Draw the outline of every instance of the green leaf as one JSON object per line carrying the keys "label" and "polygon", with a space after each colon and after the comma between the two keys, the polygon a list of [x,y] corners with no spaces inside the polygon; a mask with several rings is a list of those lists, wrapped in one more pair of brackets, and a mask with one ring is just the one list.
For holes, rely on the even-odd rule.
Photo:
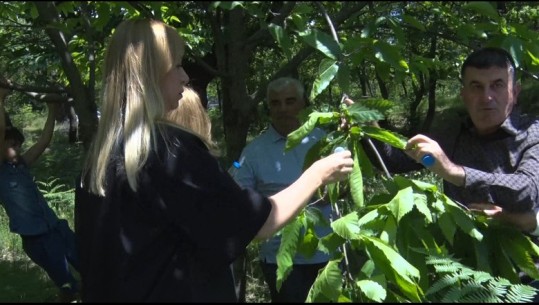
{"label": "green leaf", "polygon": [[331,225],[334,232],[343,238],[348,239],[358,239],[360,231],[358,221],[358,217],[357,212],[354,211],[334,221]]}
{"label": "green leaf", "polygon": [[[340,260],[332,260],[328,262],[325,268],[320,271],[309,292],[306,302],[316,302],[321,299],[323,300],[326,299],[331,302],[337,302],[341,294],[342,288],[342,284],[343,280],[342,272],[339,267]],[[323,296],[326,298],[319,298]]]}
{"label": "green leaf", "polygon": [[397,233],[397,224],[394,217],[387,217],[382,231],[380,234],[379,238],[386,243],[391,245],[395,244],[396,237]]}
{"label": "green leaf", "polygon": [[399,289],[413,302],[421,302],[420,294],[423,294],[420,288],[413,279],[419,279],[420,273],[414,266],[410,264],[396,251],[378,239],[372,237],[362,236],[362,239],[366,246],[368,252],[376,267],[380,269],[386,276],[393,280]]}
{"label": "green leaf", "polygon": [[430,192],[435,193],[438,191],[438,187],[434,184],[428,183],[423,181],[417,180],[412,179],[413,184],[419,189],[423,191],[427,191]]}
{"label": "green leaf", "polygon": [[384,117],[378,110],[367,108],[367,107],[363,105],[358,103],[355,103],[348,107],[348,112],[350,116],[354,119],[356,123],[364,123],[368,122],[381,120],[385,118]]}
{"label": "green leaf", "polygon": [[325,33],[317,30],[308,30],[300,33],[299,32],[299,36],[309,45],[315,48],[331,59],[336,60],[340,59],[341,55],[341,48],[339,45],[332,37]]}
{"label": "green leaf", "polygon": [[471,1],[473,2],[469,2],[463,6],[463,9],[465,9],[473,11],[479,14],[484,16],[489,17],[495,20],[499,20],[501,18],[500,17],[497,11],[490,2],[486,1]]}
{"label": "green leaf", "polygon": [[414,193],[414,204],[418,211],[425,216],[427,223],[431,223],[433,222],[432,215],[431,211],[428,206],[428,200],[426,194]]}
{"label": "green leaf", "polygon": [[330,121],[333,119],[338,119],[339,115],[337,112],[324,112],[326,113],[318,112],[314,112],[309,115],[309,119],[301,126],[296,130],[290,133],[287,137],[287,141],[285,147],[285,151],[288,151],[299,144],[307,135],[311,133],[316,126],[320,119],[326,119]]}
{"label": "green leaf", "polygon": [[380,61],[388,64],[395,69],[407,72],[409,71],[409,67],[407,63],[403,57],[399,53],[398,48],[385,42],[377,40],[374,44],[375,57]]}
{"label": "green leaf", "polygon": [[413,188],[409,187],[399,191],[395,197],[388,203],[388,207],[394,216],[397,220],[397,223],[407,214],[413,210],[414,204],[414,197]]}
{"label": "green leaf", "polygon": [[243,1],[216,1],[212,3],[211,4],[210,8],[214,9],[219,8],[217,7],[227,10],[231,10],[237,7],[238,6],[243,7]]}
{"label": "green leaf", "polygon": [[350,89],[350,70],[346,64],[342,63],[339,64],[339,69],[337,75],[337,80],[340,87],[343,93],[348,93]]}
{"label": "green leaf", "polygon": [[405,14],[402,16],[404,22],[418,29],[423,32],[426,31],[426,30],[423,24],[418,20],[414,17],[410,15]]}
{"label": "green leaf", "polygon": [[329,226],[329,222],[325,217],[321,210],[318,207],[314,206],[309,206],[304,209],[307,223],[311,226]]}
{"label": "green leaf", "polygon": [[527,53],[531,60],[531,64],[534,66],[535,66],[539,65],[539,58],[534,55],[530,50],[526,50]]}
{"label": "green leaf", "polygon": [[405,149],[407,141],[405,137],[397,133],[389,131],[384,129],[371,126],[363,126],[362,131],[370,137],[386,143],[394,147],[401,149]]}
{"label": "green leaf", "polygon": [[349,177],[349,182],[352,199],[356,208],[360,209],[364,207],[363,180],[361,169],[359,163],[359,157],[358,148],[357,148],[360,144],[359,145],[356,141],[353,146],[354,154],[353,158],[354,162],[352,172]]}
{"label": "green leaf", "polygon": [[511,36],[507,36],[503,41],[501,47],[508,51],[510,53],[514,60],[516,68],[520,67],[522,64],[524,53],[524,48],[522,40],[518,38]]}
{"label": "green leaf", "polygon": [[464,232],[470,236],[478,241],[482,240],[483,236],[477,229],[474,225],[473,221],[460,207],[446,204],[446,211],[450,213],[456,225]]}
{"label": "green leaf", "polygon": [[280,290],[282,283],[287,277],[292,269],[293,261],[293,257],[295,256],[300,237],[300,231],[303,226],[303,217],[300,215],[291,222],[285,226],[282,230],[281,242],[278,250],[276,258],[277,262],[277,283],[276,281],[277,290]]}
{"label": "green leaf", "polygon": [[271,23],[268,27],[269,31],[274,38],[277,42],[279,46],[283,51],[287,59],[290,60],[292,55],[291,48],[292,43],[281,26]]}
{"label": "green leaf", "polygon": [[378,283],[374,281],[368,280],[361,280],[356,282],[356,284],[360,289],[363,294],[369,299],[376,302],[383,302],[385,299],[387,295],[385,288]]}
{"label": "green leaf", "polygon": [[314,162],[318,160],[322,154],[322,151],[328,144],[326,136],[319,141],[313,145],[311,147],[307,152],[304,159],[303,169],[302,170],[304,171],[311,166]]}
{"label": "green leaf", "polygon": [[395,106],[395,103],[389,100],[381,98],[367,98],[363,99],[360,99],[357,103],[365,106],[368,108],[377,110],[383,114],[385,115],[388,111],[389,110]]}
{"label": "green leaf", "polygon": [[326,88],[333,79],[339,70],[339,66],[335,60],[327,59],[323,59],[320,64],[319,69],[319,74],[314,81],[313,84],[309,99],[312,101]]}
{"label": "green leaf", "polygon": [[504,247],[510,257],[516,264],[519,268],[521,270],[535,279],[539,279],[539,272],[536,267],[532,255],[537,258],[539,255],[538,247],[531,241],[529,237],[520,232],[513,229],[504,232],[500,234],[501,238],[500,242],[504,242],[505,247]]}
{"label": "green leaf", "polygon": [[39,15],[39,13],[36,6],[35,5],[31,5],[30,10],[30,15],[32,19],[37,19],[37,18]]}
{"label": "green leaf", "polygon": [[457,227],[453,219],[448,213],[445,213],[439,216],[437,223],[441,230],[443,235],[450,244],[451,245],[453,245],[455,235]]}
{"label": "green leaf", "polygon": [[299,253],[305,257],[307,258],[311,258],[315,253],[318,247],[318,239],[313,229],[311,228],[305,231],[305,233],[298,244],[297,251],[297,253]]}
{"label": "green leaf", "polygon": [[319,250],[327,254],[335,253],[335,252],[338,248],[344,244],[345,240],[337,234],[333,233],[331,233],[319,239],[318,247],[318,251]]}
{"label": "green leaf", "polygon": [[[499,240],[496,235],[496,238],[491,238],[494,236],[488,236],[492,239],[490,251],[493,253],[494,261],[498,269],[498,274],[503,277],[509,280],[513,283],[516,283],[520,281],[517,270],[515,269],[514,264],[511,260],[505,248],[507,244],[503,243],[503,238]],[[497,235],[496,232],[492,232]]]}
{"label": "green leaf", "polygon": [[380,214],[379,213],[379,209],[374,209],[362,216],[358,221],[358,225],[360,228],[361,230],[361,227],[366,225],[372,222],[380,219],[382,215]]}
{"label": "green leaf", "polygon": [[329,200],[331,204],[335,204],[337,201],[339,197],[340,189],[340,183],[338,182],[334,182],[336,183],[333,183],[326,185],[326,187],[328,194]]}
{"label": "green leaf", "polygon": [[373,166],[365,151],[364,150],[362,145],[358,145],[357,148],[357,154],[359,162],[359,166],[360,166],[362,172],[362,176],[369,178],[373,178],[374,174]]}

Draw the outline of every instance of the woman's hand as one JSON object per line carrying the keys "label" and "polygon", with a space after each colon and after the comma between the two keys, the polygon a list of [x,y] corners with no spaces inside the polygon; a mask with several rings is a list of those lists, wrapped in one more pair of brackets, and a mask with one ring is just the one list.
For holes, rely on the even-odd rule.
{"label": "woman's hand", "polygon": [[347,178],[352,171],[353,165],[353,161],[350,150],[345,150],[343,151],[337,152],[330,155],[315,162],[309,169],[316,171],[318,175],[321,179],[323,185],[343,180]]}

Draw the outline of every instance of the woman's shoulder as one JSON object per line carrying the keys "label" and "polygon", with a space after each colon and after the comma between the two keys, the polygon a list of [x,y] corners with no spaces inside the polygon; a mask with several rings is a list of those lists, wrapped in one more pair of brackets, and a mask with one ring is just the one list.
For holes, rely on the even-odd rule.
{"label": "woman's shoulder", "polygon": [[180,127],[173,124],[164,123],[160,123],[155,133],[157,138],[155,149],[156,155],[161,160],[177,160],[175,162],[180,159],[184,162],[194,162],[194,160],[200,161],[209,159],[210,154],[208,148],[198,136]]}
{"label": "woman's shoulder", "polygon": [[188,130],[183,128],[180,126],[171,122],[159,121],[158,124],[158,130],[162,133],[162,138],[168,141],[174,140],[179,141],[185,144],[200,145],[205,147],[204,143],[203,143],[202,139],[195,134]]}

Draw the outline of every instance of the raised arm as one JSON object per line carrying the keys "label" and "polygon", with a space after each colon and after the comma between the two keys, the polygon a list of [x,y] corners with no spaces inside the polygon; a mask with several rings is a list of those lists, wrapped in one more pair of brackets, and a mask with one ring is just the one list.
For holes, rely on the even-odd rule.
{"label": "raised arm", "polygon": [[301,210],[310,200],[318,188],[327,184],[345,179],[352,172],[353,162],[350,151],[343,151],[331,155],[317,161],[302,174],[295,182],[285,189],[269,198],[273,206],[271,211],[265,223],[259,231],[256,237],[258,239],[265,239],[270,237],[288,223],[294,217],[298,214]]}
{"label": "raised arm", "polygon": [[53,135],[55,123],[55,119],[59,103],[47,103],[48,111],[48,116],[41,136],[38,141],[23,154],[22,157],[28,166],[31,166],[41,155],[50,143]]}
{"label": "raised arm", "polygon": [[5,156],[4,156],[6,148],[5,145],[5,141],[6,123],[7,125],[6,119],[5,106],[4,108],[5,102],[5,100],[7,96],[11,91],[10,89],[2,88],[0,88],[0,162],[3,162]]}

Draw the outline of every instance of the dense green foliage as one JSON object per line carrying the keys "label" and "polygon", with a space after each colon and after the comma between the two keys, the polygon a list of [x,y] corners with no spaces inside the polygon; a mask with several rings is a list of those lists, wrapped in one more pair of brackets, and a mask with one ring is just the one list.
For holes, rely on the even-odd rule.
{"label": "dense green foliage", "polygon": [[[291,259],[297,251],[309,256],[317,249],[333,255],[333,260],[321,271],[310,292],[308,301],[319,302],[363,302],[367,301],[386,302],[438,302],[479,300],[483,302],[524,301],[529,300],[537,293],[534,288],[520,284],[518,272],[522,271],[535,279],[539,279],[539,273],[534,263],[539,256],[539,247],[524,233],[481,215],[476,215],[448,197],[434,184],[401,176],[387,177],[381,180],[385,188],[367,201],[364,197],[363,176],[372,177],[372,167],[360,143],[361,139],[370,137],[404,150],[407,141],[402,135],[376,127],[364,126],[366,122],[383,118],[378,110],[355,104],[350,107],[342,106],[340,112],[313,112],[302,126],[288,136],[287,149],[293,148],[317,126],[325,128],[328,134],[309,151],[305,167],[322,156],[332,152],[338,146],[344,146],[353,152],[354,167],[348,181],[326,186],[327,198],[336,213],[342,216],[330,223],[333,233],[320,239],[313,232],[313,225],[324,225],[324,220],[310,209],[306,209],[299,217],[282,229],[282,240],[277,259],[278,286],[284,281],[293,267]],[[432,267],[432,256],[447,260],[453,258],[463,263],[461,268],[450,272],[439,266]],[[454,280],[451,289],[443,295],[433,287],[448,285],[448,278]],[[341,128],[341,118],[348,122],[347,128]],[[482,282],[490,289],[485,291]],[[308,233],[301,236],[301,229]]]}

